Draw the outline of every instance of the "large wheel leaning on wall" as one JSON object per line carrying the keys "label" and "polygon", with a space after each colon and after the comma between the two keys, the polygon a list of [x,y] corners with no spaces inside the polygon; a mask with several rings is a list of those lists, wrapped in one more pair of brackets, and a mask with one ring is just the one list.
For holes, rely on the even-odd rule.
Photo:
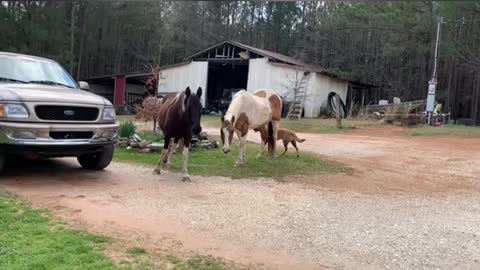
{"label": "large wheel leaning on wall", "polygon": [[[338,94],[334,92],[330,92],[328,96],[328,107],[331,112],[336,112],[335,97]],[[340,113],[342,118],[345,118],[347,114],[347,109],[345,104],[341,97],[339,95],[340,107]]]}

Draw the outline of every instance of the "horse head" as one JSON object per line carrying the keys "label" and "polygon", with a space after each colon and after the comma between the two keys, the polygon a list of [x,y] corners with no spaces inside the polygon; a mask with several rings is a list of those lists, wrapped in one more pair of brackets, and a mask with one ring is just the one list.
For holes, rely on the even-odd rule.
{"label": "horse head", "polygon": [[198,135],[202,130],[201,126],[202,104],[201,105],[202,88],[200,87],[198,88],[196,94],[192,94],[190,89],[188,86],[185,92],[185,111],[189,120],[191,121],[193,134]]}
{"label": "horse head", "polygon": [[234,127],[235,115],[234,117],[233,115],[231,119],[225,119],[223,115],[220,122],[222,123],[220,132],[222,143],[224,147],[223,148],[224,153],[226,154],[231,151],[230,150],[230,145],[233,139],[234,131]]}

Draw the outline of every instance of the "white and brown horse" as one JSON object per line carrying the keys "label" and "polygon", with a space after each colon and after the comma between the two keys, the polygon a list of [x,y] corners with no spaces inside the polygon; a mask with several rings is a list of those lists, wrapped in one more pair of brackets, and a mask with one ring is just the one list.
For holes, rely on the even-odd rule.
{"label": "white and brown horse", "polygon": [[190,89],[188,86],[185,91],[180,93],[173,93],[164,97],[157,119],[160,128],[164,134],[164,147],[159,161],[153,173],[156,174],[161,174],[161,169],[165,167],[170,157],[174,150],[170,145],[172,142],[175,143],[183,142],[183,181],[190,181],[187,168],[188,162],[189,149],[193,134],[198,135],[202,129],[200,124],[202,107],[200,99],[202,94],[202,89],[199,87],[196,94],[192,94]]}
{"label": "white and brown horse", "polygon": [[[271,156],[275,155],[275,146],[277,138],[277,133],[281,117],[282,103],[280,96],[271,90],[256,90],[253,94],[243,90],[235,94],[226,113],[222,118],[221,135],[224,153],[230,152],[230,147],[233,137],[233,133],[236,133],[240,143],[240,152],[237,160],[235,166],[242,165],[245,161],[245,147],[248,130],[253,129],[266,128],[268,132],[268,137],[267,141],[268,147],[268,151]],[[264,152],[265,144],[262,139],[261,152],[257,155],[257,159]]]}

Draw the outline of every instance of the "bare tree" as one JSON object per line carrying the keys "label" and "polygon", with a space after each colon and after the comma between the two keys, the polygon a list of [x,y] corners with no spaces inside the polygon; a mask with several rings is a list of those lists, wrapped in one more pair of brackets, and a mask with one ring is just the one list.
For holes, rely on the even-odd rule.
{"label": "bare tree", "polygon": [[150,96],[146,98],[145,98],[141,105],[136,105],[136,120],[152,121],[152,119],[154,123],[153,130],[154,132],[156,129],[157,116],[162,105],[162,99],[158,98],[154,96]]}

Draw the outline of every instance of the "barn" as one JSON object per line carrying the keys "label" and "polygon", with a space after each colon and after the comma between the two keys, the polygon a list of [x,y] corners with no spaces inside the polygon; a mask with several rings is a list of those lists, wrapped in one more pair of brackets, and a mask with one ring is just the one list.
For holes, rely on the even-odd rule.
{"label": "barn", "polygon": [[134,108],[146,95],[153,94],[153,90],[145,88],[145,82],[154,77],[158,80],[157,95],[161,95],[172,92],[182,91],[188,86],[195,90],[200,86],[205,91],[202,100],[206,113],[223,113],[227,108],[233,94],[242,89],[252,92],[258,89],[271,89],[281,95],[284,101],[284,117],[289,110],[296,117],[302,117],[313,118],[332,111],[337,107],[333,97],[339,95],[341,103],[341,114],[345,115],[368,104],[377,104],[380,95],[379,89],[372,85],[364,84],[328,71],[319,66],[306,63],[298,59],[270,51],[254,47],[234,41],[223,41],[185,58],[182,62],[158,68],[159,74],[155,71],[112,74],[82,79],[90,83],[90,90],[109,99],[119,109],[118,113],[134,113]]}
{"label": "barn", "polygon": [[271,89],[281,95],[287,105],[298,103],[301,115],[308,118],[317,117],[323,112],[333,108],[329,104],[335,94],[339,96],[344,106],[342,113],[346,112],[349,104],[353,102],[359,105],[365,104],[366,100],[375,100],[375,92],[371,86],[340,77],[318,66],[309,64],[294,58],[274,52],[254,47],[234,41],[224,41],[209,47],[185,58],[183,62],[160,68],[158,90],[160,94],[184,90],[188,86],[194,90],[201,86],[204,91],[202,101],[207,112],[223,113],[233,94],[242,89],[252,92],[258,89]]}

